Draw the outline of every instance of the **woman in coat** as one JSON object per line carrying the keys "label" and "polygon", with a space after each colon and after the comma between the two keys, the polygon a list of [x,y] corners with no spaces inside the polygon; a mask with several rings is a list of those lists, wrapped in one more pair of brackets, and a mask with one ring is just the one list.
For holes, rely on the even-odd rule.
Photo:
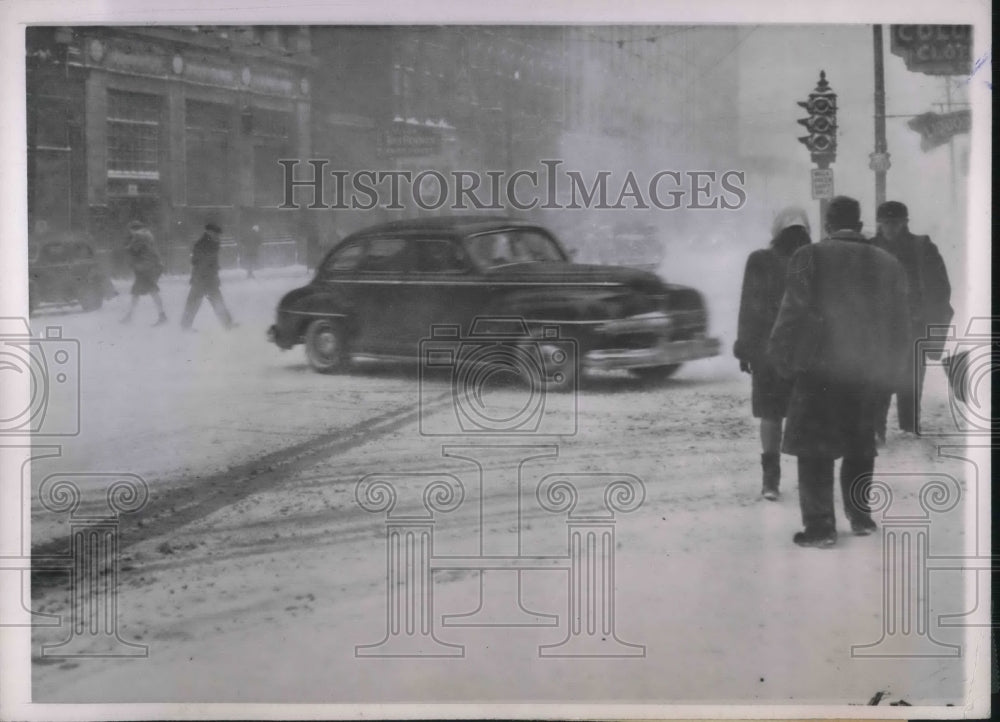
{"label": "woman in coat", "polygon": [[744,275],[738,324],[738,337],[734,345],[734,354],[739,361],[741,371],[752,374],[751,410],[754,417],[760,419],[760,434],[762,449],[762,497],[773,501],[779,498],[782,427],[791,391],[791,382],[779,376],[766,354],[766,346],[785,291],[785,276],[789,258],[799,248],[811,242],[809,222],[806,213],[798,207],[790,207],[781,211],[774,220],[770,247],[752,252],[748,258]]}
{"label": "woman in coat", "polygon": [[155,249],[155,242],[151,231],[140,221],[132,221],[129,225],[129,238],[126,247],[126,256],[134,274],[134,282],[131,289],[131,304],[121,323],[130,323],[137,305],[139,297],[143,295],[150,295],[156,306],[159,317],[153,326],[159,326],[167,323],[167,318],[159,291],[158,281],[164,270],[163,264]]}

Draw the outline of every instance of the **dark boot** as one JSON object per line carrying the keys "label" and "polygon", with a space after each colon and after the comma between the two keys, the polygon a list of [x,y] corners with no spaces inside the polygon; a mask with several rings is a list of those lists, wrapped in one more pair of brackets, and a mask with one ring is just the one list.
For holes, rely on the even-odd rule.
{"label": "dark boot", "polygon": [[874,466],[874,457],[845,457],[841,463],[840,476],[842,497],[845,511],[854,534],[860,536],[865,536],[877,530],[877,524],[872,518],[869,498]]}
{"label": "dark boot", "polygon": [[772,501],[777,500],[779,496],[780,474],[780,454],[777,452],[766,452],[761,455],[761,460],[763,476],[763,481],[761,494],[766,499]]}
{"label": "dark boot", "polygon": [[834,479],[834,459],[823,457],[800,457],[798,462],[799,499],[804,531],[794,536],[795,543],[804,546],[831,546],[836,543],[836,522],[833,493]]}

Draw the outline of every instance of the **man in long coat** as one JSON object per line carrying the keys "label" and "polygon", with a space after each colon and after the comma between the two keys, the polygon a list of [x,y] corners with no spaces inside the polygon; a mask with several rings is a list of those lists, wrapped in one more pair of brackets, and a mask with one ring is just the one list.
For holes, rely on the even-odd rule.
{"label": "man in long coat", "polygon": [[182,328],[189,330],[203,298],[207,298],[220,321],[226,329],[230,329],[235,325],[221,294],[219,272],[219,257],[221,228],[213,223],[207,223],[203,234],[194,244],[191,257],[192,269],[189,294],[186,303],[181,323]]}
{"label": "man in long coat", "polygon": [[798,250],[789,261],[786,290],[769,342],[769,353],[780,373],[793,379],[782,452],[798,457],[799,495],[804,531],[795,534],[792,541],[802,546],[830,547],[837,539],[833,494],[834,460],[843,456],[840,477],[845,512],[855,534],[866,535],[875,529],[868,498],[875,454],[874,410],[881,393],[895,386],[905,366],[908,331],[907,285],[904,269],[889,253],[875,247],[862,234],[858,201],[844,196],[831,199],[825,221],[828,238]]}
{"label": "man in long coat", "polygon": [[[950,324],[954,312],[950,304],[951,288],[946,268],[937,247],[928,236],[916,236],[908,230],[908,207],[897,201],[889,201],[879,206],[876,217],[878,231],[873,241],[874,245],[890,253],[899,260],[906,272],[909,286],[910,334],[910,350],[905,376],[896,388],[882,396],[876,414],[876,433],[880,444],[885,441],[888,414],[892,393],[896,394],[899,429],[909,432],[919,432],[920,404],[925,371],[923,352],[934,358],[940,358],[944,343],[936,344],[930,338],[930,326]],[[917,341],[927,339],[918,346]]]}

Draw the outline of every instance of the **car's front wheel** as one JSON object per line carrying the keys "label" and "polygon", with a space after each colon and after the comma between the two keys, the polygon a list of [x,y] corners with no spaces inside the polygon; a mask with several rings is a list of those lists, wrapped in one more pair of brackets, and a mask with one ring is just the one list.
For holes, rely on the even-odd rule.
{"label": "car's front wheel", "polygon": [[649,367],[644,367],[631,369],[631,372],[637,377],[648,382],[655,383],[663,381],[673,376],[681,366],[681,363]]}
{"label": "car's front wheel", "polygon": [[341,326],[338,322],[330,319],[315,319],[309,325],[305,334],[305,348],[308,361],[311,367],[319,373],[332,373],[344,370],[347,366],[348,358],[345,335]]}

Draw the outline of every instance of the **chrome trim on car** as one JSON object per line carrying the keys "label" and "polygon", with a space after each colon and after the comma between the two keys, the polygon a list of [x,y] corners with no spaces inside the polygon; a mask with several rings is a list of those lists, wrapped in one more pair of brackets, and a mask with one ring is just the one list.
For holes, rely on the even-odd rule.
{"label": "chrome trim on car", "polygon": [[346,314],[341,313],[323,312],[292,310],[286,310],[282,312],[293,315],[325,317],[346,317]]}
{"label": "chrome trim on car", "polygon": [[420,280],[398,279],[368,279],[364,278],[352,279],[323,279],[321,283],[330,284],[348,283],[353,284],[406,285],[457,286],[510,286],[514,287],[531,286],[549,287],[553,286],[594,287],[618,287],[627,286],[625,282],[614,281],[564,280],[538,281],[506,281],[494,280],[483,275],[472,280],[455,281],[442,279]]}
{"label": "chrome trim on car", "polygon": [[624,318],[607,321],[598,327],[597,331],[608,334],[616,334],[634,332],[650,331],[662,333],[674,326],[675,322],[671,315],[661,311],[653,311]]}
{"label": "chrome trim on car", "polygon": [[597,349],[587,352],[582,360],[585,368],[605,370],[637,368],[670,365],[720,355],[721,343],[718,338],[704,337],[696,339],[680,341],[664,341],[653,347],[642,349]]}

